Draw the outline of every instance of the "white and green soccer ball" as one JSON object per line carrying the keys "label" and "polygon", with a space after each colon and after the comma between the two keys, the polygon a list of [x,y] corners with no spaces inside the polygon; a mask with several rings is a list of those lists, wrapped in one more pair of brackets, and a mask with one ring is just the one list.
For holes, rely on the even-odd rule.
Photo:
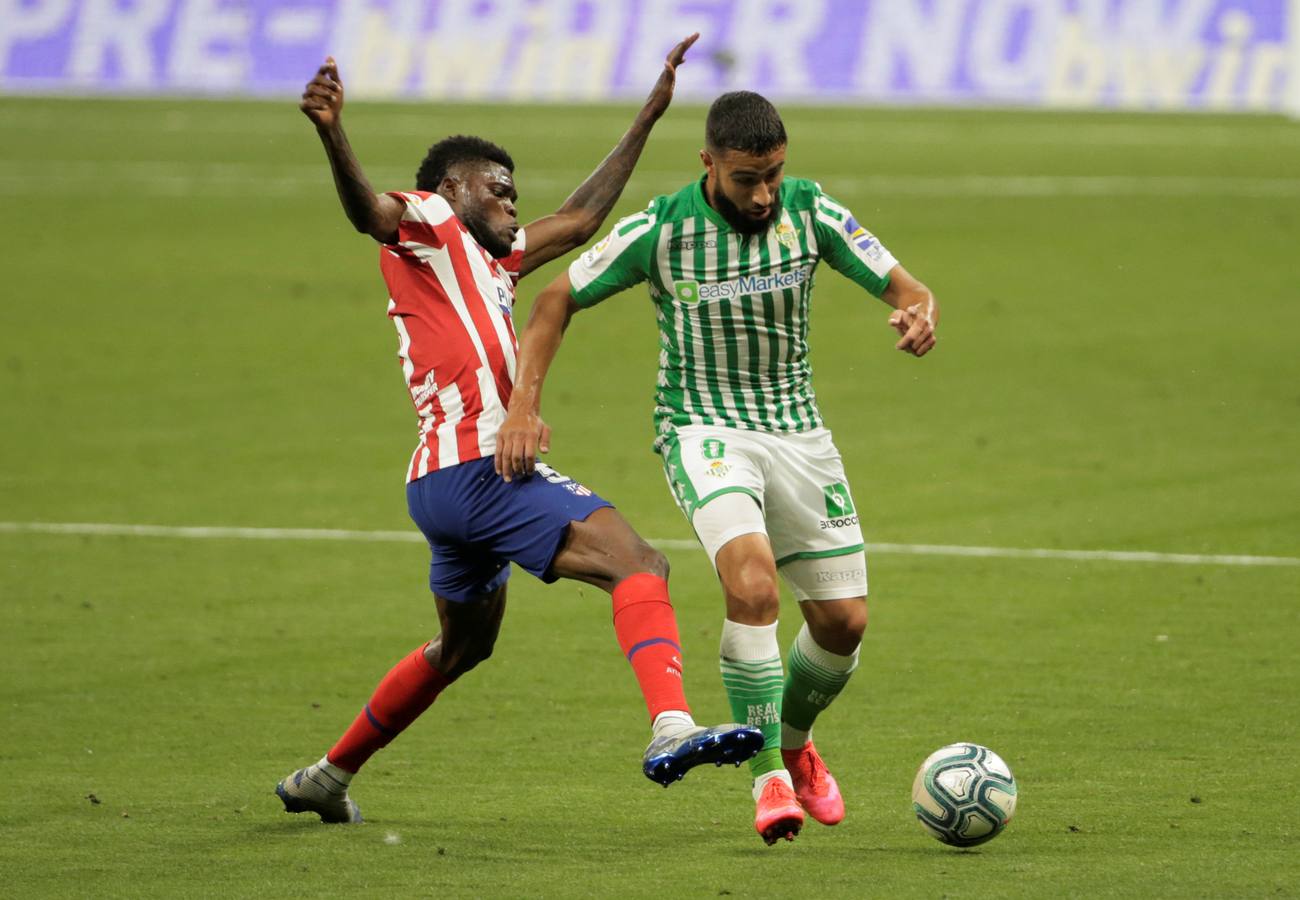
{"label": "white and green soccer ball", "polygon": [[939,749],[926,758],[917,772],[912,791],[913,808],[918,819],[926,831],[943,843],[958,847],[972,847],[990,840],[1001,832],[1013,816],[1017,799],[1017,787],[1009,767],[996,753],[980,745],[969,743],[956,743]]}

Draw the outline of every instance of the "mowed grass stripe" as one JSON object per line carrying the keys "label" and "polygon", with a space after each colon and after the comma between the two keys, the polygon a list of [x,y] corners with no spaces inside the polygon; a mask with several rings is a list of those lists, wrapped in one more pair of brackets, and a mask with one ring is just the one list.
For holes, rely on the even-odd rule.
{"label": "mowed grass stripe", "polygon": [[[0,522],[0,533],[24,533],[172,538],[384,542],[425,543],[424,537],[417,531],[212,526],[170,526],[149,524]],[[870,553],[956,557],[1058,560],[1197,565],[1300,567],[1300,557],[1233,554],[1202,554],[1147,551],[1130,551],[916,544],[880,542],[867,544]],[[668,550],[693,549],[699,546],[695,540],[650,538],[650,544]]]}
{"label": "mowed grass stripe", "polygon": [[[1030,145],[1068,147],[1083,145],[1102,147],[1240,147],[1244,128],[1260,139],[1282,144],[1300,144],[1300,128],[1280,117],[1226,116],[1214,121],[1151,117],[1119,118],[1114,112],[1097,116],[1004,111],[996,127],[971,128],[970,117],[978,114],[953,110],[930,111],[951,121],[918,121],[914,110],[897,113],[877,108],[865,119],[858,110],[821,109],[785,104],[782,111],[793,139],[868,140],[874,145],[902,145],[960,141],[962,146]],[[295,108],[297,100],[242,101],[239,105],[139,99],[124,102],[108,98],[47,98],[42,101],[10,97],[0,99],[0,127],[59,133],[67,132],[73,114],[77,132],[183,134],[294,136],[311,127]],[[634,106],[601,103],[588,113],[575,113],[560,107],[509,107],[512,115],[495,118],[492,138],[534,138],[539,121],[556,134],[607,131],[617,136],[626,128]],[[439,127],[426,110],[435,104],[403,103],[392,104],[349,101],[349,121],[382,120],[384,134],[395,137],[435,138]],[[673,105],[678,114],[655,125],[655,139],[698,144],[702,136],[703,108],[683,99]],[[488,108],[468,104],[455,110],[456,120],[492,114]]]}
{"label": "mowed grass stripe", "polygon": [[[944,175],[882,174],[869,176],[818,171],[818,179],[844,192],[905,197],[1000,197],[1021,199],[1075,197],[1206,197],[1279,200],[1300,197],[1300,177],[1104,174],[980,174]],[[111,187],[139,189],[167,196],[213,195],[226,196],[242,192],[259,196],[289,196],[312,193],[329,186],[328,169],[317,163],[287,164],[162,160],[97,161],[79,160],[45,161],[0,159],[0,196],[29,196],[56,190],[83,190],[89,180],[96,180],[101,191]],[[564,191],[590,174],[587,168],[532,168],[527,171],[528,187],[534,191]],[[690,170],[642,169],[633,176],[625,190],[635,193],[666,189],[689,175]],[[371,166],[367,174],[376,184],[409,184],[413,177],[410,167]]]}

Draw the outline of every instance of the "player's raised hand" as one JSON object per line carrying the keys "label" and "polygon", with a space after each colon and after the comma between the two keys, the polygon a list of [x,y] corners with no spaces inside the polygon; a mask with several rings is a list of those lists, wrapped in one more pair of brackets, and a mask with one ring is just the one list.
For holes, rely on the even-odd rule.
{"label": "player's raised hand", "polygon": [[339,123],[343,101],[343,86],[340,79],[336,62],[333,57],[328,57],[310,82],[305,87],[300,105],[301,111],[319,128],[331,128]]}
{"label": "player's raised hand", "polygon": [[920,302],[904,309],[894,310],[889,319],[889,324],[902,336],[895,346],[899,350],[921,357],[935,346],[936,340],[932,318],[928,309]]}
{"label": "player's raised hand", "polygon": [[679,42],[668,54],[664,67],[645,104],[645,110],[655,119],[659,118],[667,109],[671,101],[675,87],[676,68],[684,61],[686,52],[701,36],[696,32]]}
{"label": "player's raised hand", "polygon": [[537,453],[548,453],[550,448],[550,427],[535,413],[510,410],[498,432],[494,466],[497,473],[508,483],[515,478],[526,478],[534,473]]}

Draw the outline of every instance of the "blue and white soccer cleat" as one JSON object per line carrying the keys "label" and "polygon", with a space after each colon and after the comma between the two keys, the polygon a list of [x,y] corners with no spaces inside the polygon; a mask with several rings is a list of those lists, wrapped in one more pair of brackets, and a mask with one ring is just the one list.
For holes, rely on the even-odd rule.
{"label": "blue and white soccer cleat", "polygon": [[756,755],[764,746],[764,736],[758,728],[738,724],[724,724],[709,728],[697,727],[675,735],[652,739],[643,756],[643,770],[647,778],[666,787],[683,778],[687,771],[702,764],[712,763],[718,767],[727,762],[737,766]]}
{"label": "blue and white soccer cleat", "polygon": [[275,788],[276,795],[283,801],[286,812],[292,813],[313,812],[319,815],[322,822],[332,824],[357,824],[363,821],[359,808],[348,795],[346,786],[335,783],[326,772],[320,771],[317,765],[296,771],[280,781]]}

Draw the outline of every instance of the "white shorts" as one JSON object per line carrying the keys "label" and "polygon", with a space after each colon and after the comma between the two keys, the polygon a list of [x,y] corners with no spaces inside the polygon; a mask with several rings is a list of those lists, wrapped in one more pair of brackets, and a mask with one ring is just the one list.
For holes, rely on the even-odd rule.
{"label": "white shorts", "polygon": [[867,595],[865,550],[857,512],[850,493],[842,462],[827,428],[797,433],[774,433],[696,425],[678,427],[665,440],[662,451],[665,473],[674,496],[715,566],[718,551],[729,541],[745,533],[766,533],[778,567],[800,600],[856,597]]}

